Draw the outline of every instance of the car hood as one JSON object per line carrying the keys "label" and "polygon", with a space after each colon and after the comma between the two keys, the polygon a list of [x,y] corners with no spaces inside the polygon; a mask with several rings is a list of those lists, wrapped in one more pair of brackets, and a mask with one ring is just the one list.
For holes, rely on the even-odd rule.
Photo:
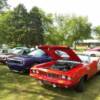
{"label": "car hood", "polygon": [[7,57],[5,58],[12,56],[14,56],[14,54],[0,54],[0,58]]}
{"label": "car hood", "polygon": [[19,55],[21,56],[17,56],[10,58],[7,59],[9,60],[13,60],[11,59],[15,60],[19,60],[28,61],[32,59],[33,60],[34,59],[35,61],[36,58],[32,56],[28,55]]}
{"label": "car hood", "polygon": [[73,50],[68,46],[51,46],[45,45],[47,46],[39,46],[39,48],[43,50],[51,57],[53,57],[51,58],[55,60],[60,59],[64,59],[64,58],[56,54],[56,50],[60,50],[66,53],[69,57],[65,59],[68,60],[77,61],[81,62],[81,60],[78,56],[74,51],[75,50]]}

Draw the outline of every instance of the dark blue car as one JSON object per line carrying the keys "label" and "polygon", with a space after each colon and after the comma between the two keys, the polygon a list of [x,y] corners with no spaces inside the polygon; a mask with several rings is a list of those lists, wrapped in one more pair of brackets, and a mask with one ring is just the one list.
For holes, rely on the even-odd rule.
{"label": "dark blue car", "polygon": [[19,72],[23,72],[30,69],[30,67],[31,67],[36,64],[47,62],[52,60],[52,58],[47,54],[46,53],[46,52],[41,49],[38,49],[33,51],[27,55],[23,55],[10,58],[7,59],[7,64],[10,70],[18,71]]}

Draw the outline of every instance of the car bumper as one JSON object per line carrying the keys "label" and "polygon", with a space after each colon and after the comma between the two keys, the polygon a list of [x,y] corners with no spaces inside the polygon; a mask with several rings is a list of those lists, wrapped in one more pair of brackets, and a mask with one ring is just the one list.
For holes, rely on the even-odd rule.
{"label": "car bumper", "polygon": [[19,71],[23,71],[27,69],[28,68],[23,65],[13,65],[7,64],[9,68],[9,69]]}
{"label": "car bumper", "polygon": [[59,87],[70,88],[74,86],[74,85],[73,81],[69,80],[65,80],[56,78],[46,77],[48,76],[43,76],[36,74],[31,74],[30,72],[30,76],[40,81],[42,82],[40,83],[51,85],[54,87],[55,85],[55,87]]}

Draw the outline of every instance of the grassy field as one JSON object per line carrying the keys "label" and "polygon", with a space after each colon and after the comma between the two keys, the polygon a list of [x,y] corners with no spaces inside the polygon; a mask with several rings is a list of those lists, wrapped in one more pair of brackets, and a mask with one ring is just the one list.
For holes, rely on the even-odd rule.
{"label": "grassy field", "polygon": [[97,75],[93,77],[93,78],[86,82],[86,87],[85,92],[81,93],[78,93],[73,90],[69,89],[66,89],[54,88],[50,86],[48,86],[44,87],[40,85],[37,81],[27,75],[19,75],[21,74],[11,72],[7,67],[8,66],[0,65],[0,100],[100,100],[100,75]]}

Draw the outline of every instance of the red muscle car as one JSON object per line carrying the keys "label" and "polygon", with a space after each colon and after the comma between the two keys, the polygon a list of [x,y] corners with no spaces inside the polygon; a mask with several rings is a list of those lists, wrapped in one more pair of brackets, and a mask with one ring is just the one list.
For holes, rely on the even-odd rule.
{"label": "red muscle car", "polygon": [[[87,80],[95,74],[100,71],[100,63],[99,58],[95,58],[94,60],[94,58],[87,55],[83,54],[76,55],[73,51],[73,50],[68,47],[61,47],[57,46],[55,47],[56,51],[55,51],[57,55],[61,55],[61,56],[65,57],[65,58],[61,60],[57,60],[41,64],[34,66],[30,69],[30,76],[39,80],[41,83],[46,84],[52,85],[54,87],[59,87],[70,88],[74,87],[78,92],[82,92],[84,89],[84,84],[85,80]],[[61,48],[62,52],[59,53],[58,48]],[[52,54],[52,51],[51,52]]]}

